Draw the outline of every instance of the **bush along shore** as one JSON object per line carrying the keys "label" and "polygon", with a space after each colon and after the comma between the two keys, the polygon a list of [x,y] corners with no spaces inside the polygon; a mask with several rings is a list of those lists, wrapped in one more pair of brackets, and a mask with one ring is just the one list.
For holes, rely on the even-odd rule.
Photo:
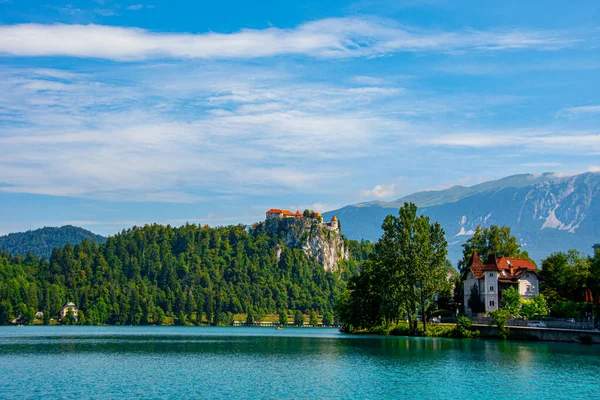
{"label": "bush along shore", "polygon": [[458,318],[456,325],[446,324],[430,324],[426,332],[423,328],[423,324],[418,324],[416,333],[412,334],[411,327],[408,323],[404,322],[393,324],[376,326],[371,329],[361,329],[349,331],[342,329],[345,333],[362,334],[372,334],[388,336],[412,336],[435,337],[466,339],[476,338],[480,336],[480,331],[474,328],[472,322],[468,317],[463,316]]}

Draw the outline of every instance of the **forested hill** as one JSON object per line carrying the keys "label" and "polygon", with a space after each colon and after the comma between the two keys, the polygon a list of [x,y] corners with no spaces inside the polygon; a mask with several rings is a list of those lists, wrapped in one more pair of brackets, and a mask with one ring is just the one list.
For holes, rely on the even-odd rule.
{"label": "forested hill", "polygon": [[17,233],[12,233],[5,236],[0,236],[0,250],[13,254],[19,254],[24,256],[29,252],[37,256],[46,258],[50,257],[53,249],[57,247],[62,247],[68,243],[74,245],[82,242],[85,240],[94,241],[100,244],[106,242],[106,238],[79,227],[67,225],[60,227],[45,227],[40,229]]}
{"label": "forested hill", "polygon": [[186,225],[179,228],[157,225],[140,228],[134,228],[107,239],[107,243],[100,245],[86,241],[76,246],[66,245],[53,251],[49,260],[9,255],[3,252],[0,256],[0,323],[5,324],[20,316],[22,324],[29,322],[37,310],[43,311],[46,318],[57,318],[60,309],[67,301],[73,301],[83,312],[85,321],[89,323],[130,324],[161,323],[167,315],[179,323],[198,323],[202,321],[217,324],[232,320],[235,313],[251,313],[256,316],[283,310],[315,310],[320,313],[331,310],[336,296],[348,277],[357,271],[359,259],[368,255],[370,243],[345,242],[351,253],[336,272],[326,272],[322,265],[307,256],[301,247],[291,247],[282,242],[282,233],[272,234],[266,229],[247,229],[243,226],[235,226],[214,228]]}

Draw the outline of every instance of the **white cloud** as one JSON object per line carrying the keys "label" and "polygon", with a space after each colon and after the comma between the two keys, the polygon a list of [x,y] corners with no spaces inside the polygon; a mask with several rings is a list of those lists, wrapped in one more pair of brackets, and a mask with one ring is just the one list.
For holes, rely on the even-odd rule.
{"label": "white cloud", "polygon": [[396,195],[398,187],[403,179],[402,177],[396,180],[392,183],[388,184],[383,184],[377,185],[370,189],[365,189],[360,192],[361,196],[365,197],[374,198],[388,198]]}
{"label": "white cloud", "polygon": [[135,5],[131,5],[126,8],[127,10],[131,10],[135,11],[140,10],[145,7],[144,6],[143,4],[133,4]]}
{"label": "white cloud", "polygon": [[207,59],[256,58],[283,55],[304,55],[329,58],[368,57],[395,52],[428,52],[497,51],[501,50],[524,49],[552,50],[572,45],[576,41],[557,32],[545,31],[485,31],[467,30],[456,32],[429,31],[402,26],[390,21],[371,18],[329,18],[306,23],[292,29],[280,29],[272,27],[264,29],[245,29],[231,34],[209,33],[157,33],[138,28],[128,28],[102,25],[26,24],[0,26],[0,53],[15,56],[65,56],[98,58],[123,61],[156,58],[200,58]]}
{"label": "white cloud", "polygon": [[427,140],[427,143],[440,146],[481,148],[500,147],[526,146],[531,150],[541,151],[542,150],[561,149],[565,152],[572,152],[591,151],[600,148],[600,134],[596,133],[583,133],[567,135],[563,133],[543,132],[528,132],[511,133],[501,132],[477,133],[449,134],[431,138]]}
{"label": "white cloud", "polygon": [[567,107],[560,110],[557,114],[557,116],[572,117],[576,117],[587,114],[600,114],[600,105],[590,105],[586,106]]}
{"label": "white cloud", "polygon": [[536,167],[543,168],[547,167],[551,168],[554,167],[558,167],[562,165],[562,163],[556,162],[526,162],[528,163],[523,163],[519,164],[519,166],[523,167],[527,167],[538,168]]}
{"label": "white cloud", "polygon": [[588,172],[600,172],[600,165],[591,165],[590,167],[589,165]]}
{"label": "white cloud", "polygon": [[383,78],[368,76],[356,76],[352,77],[351,82],[364,85],[381,85],[385,83],[385,81]]}

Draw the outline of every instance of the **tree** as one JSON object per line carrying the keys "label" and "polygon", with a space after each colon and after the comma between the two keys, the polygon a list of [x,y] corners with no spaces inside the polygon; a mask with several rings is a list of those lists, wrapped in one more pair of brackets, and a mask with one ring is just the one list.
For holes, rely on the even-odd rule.
{"label": "tree", "polygon": [[88,322],[84,313],[81,309],[80,311],[79,309],[76,322],[79,325],[88,325]]}
{"label": "tree", "polygon": [[470,296],[468,300],[468,305],[472,312],[475,313],[481,313],[485,311],[485,305],[480,296],[478,286],[474,284],[471,288],[471,291]]}
{"label": "tree", "polygon": [[252,309],[250,308],[248,311],[246,320],[246,324],[249,325],[253,325],[254,323],[254,317]]}
{"label": "tree", "polygon": [[[457,303],[455,293],[456,287],[459,286],[462,290],[462,282],[459,273],[452,265],[449,260],[446,260],[445,266],[447,274],[447,281],[442,286],[437,298],[437,308],[440,310],[445,310],[453,313],[453,314],[457,312],[461,303]],[[459,298],[463,296],[461,292]]]}
{"label": "tree", "polygon": [[322,322],[324,326],[331,326],[334,322],[334,317],[332,313],[330,312],[326,312],[323,316]]}
{"label": "tree", "polygon": [[591,275],[591,260],[576,250],[571,250],[567,252],[560,252],[554,253],[542,261],[542,269],[540,272],[542,279],[542,291],[548,298],[553,305],[565,301],[584,301],[587,284]]}
{"label": "tree", "polygon": [[503,256],[519,258],[527,258],[531,260],[527,252],[523,250],[515,237],[511,235],[510,227],[491,225],[488,229],[477,225],[474,235],[463,244],[463,257],[458,263],[459,270],[463,271],[466,267],[471,259],[473,252],[477,251],[482,260],[486,260],[491,253],[497,256]]}
{"label": "tree", "polygon": [[287,326],[288,319],[286,310],[282,309],[279,313],[279,325],[282,326]]}
{"label": "tree", "polygon": [[447,272],[445,266],[447,251],[447,243],[444,237],[444,232],[438,222],[431,224],[429,218],[422,215],[418,217],[417,206],[412,203],[404,203],[399,212],[399,216],[388,215],[384,221],[382,227],[384,232],[381,240],[377,243],[375,253],[384,269],[387,278],[384,284],[384,299],[387,311],[385,319],[400,319],[399,311],[403,308],[408,317],[411,334],[417,333],[417,312],[420,307],[425,332],[427,328],[427,321],[426,312],[429,305],[447,282]]}
{"label": "tree", "polygon": [[496,325],[498,330],[498,336],[504,340],[508,338],[510,332],[506,324],[510,316],[509,311],[500,309],[490,313],[491,320],[491,324]]}
{"label": "tree", "polygon": [[536,295],[530,300],[522,300],[521,310],[521,314],[527,319],[538,318],[544,318],[549,314],[549,310],[545,299],[543,295]]}
{"label": "tree", "polygon": [[76,321],[75,320],[74,313],[72,308],[68,308],[67,312],[62,322],[66,325],[71,325],[75,324]]}
{"label": "tree", "polygon": [[156,305],[153,316],[153,320],[154,324],[158,325],[162,325],[164,322],[165,318],[165,314],[162,308]]}
{"label": "tree", "polygon": [[312,310],[310,314],[310,318],[309,323],[314,327],[316,327],[318,324],[318,316],[316,312],[316,311]]}
{"label": "tree", "polygon": [[297,326],[303,326],[304,322],[304,317],[303,313],[299,310],[296,310],[294,314],[294,324]]}
{"label": "tree", "polygon": [[351,330],[362,327],[370,328],[379,324],[397,322],[407,314],[411,333],[415,334],[417,330],[417,315],[421,312],[424,329],[427,330],[427,313],[436,298],[448,284],[446,264],[447,244],[443,231],[438,223],[430,223],[429,218],[418,214],[416,205],[406,202],[400,209],[398,216],[388,215],[382,224],[383,234],[369,260],[365,262],[359,275],[350,279],[345,292],[338,299],[336,310],[343,328]]}
{"label": "tree", "polygon": [[521,304],[521,297],[518,290],[513,286],[510,287],[502,292],[501,308],[509,312],[510,316],[514,317],[518,317],[520,312]]}

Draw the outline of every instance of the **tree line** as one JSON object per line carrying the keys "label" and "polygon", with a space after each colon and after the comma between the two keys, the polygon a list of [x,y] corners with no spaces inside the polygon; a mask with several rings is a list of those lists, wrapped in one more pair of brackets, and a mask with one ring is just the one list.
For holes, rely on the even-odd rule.
{"label": "tree line", "polygon": [[[335,272],[326,272],[322,266],[305,255],[301,248],[285,246],[281,239],[285,233],[273,234],[262,228],[248,229],[244,225],[214,228],[189,224],[178,228],[159,225],[132,228],[110,238],[102,245],[85,240],[76,246],[67,245],[54,249],[48,261],[30,254],[22,256],[0,252],[0,324],[32,322],[37,311],[42,311],[46,323],[58,318],[59,311],[67,301],[75,302],[80,311],[78,322],[90,324],[162,324],[168,319],[180,324],[227,324],[233,322],[233,315],[241,313],[257,316],[296,311],[331,316],[336,299],[347,279],[359,270],[362,258],[369,254],[371,243],[348,241],[348,245],[353,255]],[[281,254],[277,258],[275,248],[280,246]]]}

